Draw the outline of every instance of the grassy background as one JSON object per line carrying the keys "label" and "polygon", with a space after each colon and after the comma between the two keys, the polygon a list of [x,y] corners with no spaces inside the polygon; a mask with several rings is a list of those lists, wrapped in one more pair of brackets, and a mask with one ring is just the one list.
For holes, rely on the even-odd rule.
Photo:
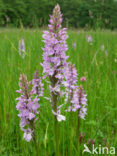
{"label": "grassy background", "polygon": [[[85,88],[88,100],[88,110],[87,114],[86,119],[81,121],[80,131],[85,135],[84,140],[81,144],[81,148],[83,148],[83,144],[88,142],[88,138],[95,139],[95,143],[98,148],[100,143],[104,148],[105,146],[109,147],[113,146],[117,148],[117,33],[109,31],[101,31],[91,32],[78,31],[68,31],[69,37],[67,41],[69,49],[67,53],[70,57],[69,61],[75,64],[78,71],[78,77],[86,76],[87,81],[82,84]],[[20,73],[24,72],[27,76],[29,80],[31,80],[36,69],[38,69],[41,77],[42,73],[42,68],[39,63],[42,62],[42,56],[43,52],[41,48],[44,46],[42,39],[42,30],[29,30],[1,29],[0,32],[0,156],[21,156],[36,155],[33,143],[34,142],[28,143],[23,139],[23,134],[20,129],[19,124],[20,119],[17,116],[18,112],[16,110],[16,102],[15,98],[19,96],[16,92],[18,88],[19,77]],[[50,156],[54,155],[54,144],[53,140],[54,136],[53,123],[53,116],[51,112],[50,102],[41,99],[40,104],[41,105],[40,112],[40,119],[36,122],[37,132],[37,137],[39,141],[40,155],[43,156],[43,155]],[[61,155],[78,155],[75,144],[78,139],[74,137],[77,130],[75,126],[77,118],[77,114],[74,112],[72,121],[69,120],[69,114],[67,114],[67,121],[59,123],[59,130],[60,134],[59,138],[60,144]],[[25,42],[26,50],[27,55],[24,60],[19,56],[18,49],[18,43],[20,38],[24,38]],[[93,43],[91,46],[87,41],[86,36],[87,34],[91,35],[93,39]],[[105,55],[105,51],[100,50],[103,43],[109,55]],[[45,84],[45,96],[48,96],[48,90]],[[72,45],[76,41],[76,50],[74,50]],[[77,83],[81,84],[80,80]]]}

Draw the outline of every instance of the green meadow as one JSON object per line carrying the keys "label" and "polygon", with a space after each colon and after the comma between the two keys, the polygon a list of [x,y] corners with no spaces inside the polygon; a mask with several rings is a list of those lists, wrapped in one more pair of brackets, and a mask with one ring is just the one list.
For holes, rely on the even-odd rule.
{"label": "green meadow", "polygon": [[[77,151],[76,143],[79,142],[75,136],[77,130],[77,126],[75,126],[77,122],[77,112],[72,113],[72,118],[69,118],[69,114],[66,112],[66,121],[59,122],[59,142],[60,156],[81,156],[84,148],[83,144],[88,144],[88,139],[95,140],[95,146],[97,147],[101,146],[110,148],[111,147],[115,147],[117,151],[117,32],[104,30],[104,31],[99,30],[95,31],[69,30],[68,33],[69,37],[67,40],[68,48],[67,55],[69,55],[69,60],[76,66],[78,73],[78,85],[83,85],[84,88],[87,95],[87,114],[85,120],[81,119],[80,126],[80,131],[83,135]],[[28,80],[32,80],[35,71],[37,68],[41,77],[43,69],[40,64],[42,61],[42,56],[43,54],[42,47],[44,47],[44,43],[42,42],[42,38],[43,30],[39,29],[0,29],[0,156],[36,156],[36,153],[33,141],[27,143],[23,138],[23,133],[20,129],[19,125],[20,121],[16,107],[17,102],[16,99],[20,95],[15,91],[19,89],[18,83],[20,74],[22,73],[27,74]],[[51,106],[50,102],[45,99],[40,99],[40,113],[39,120],[36,121],[37,136],[38,140],[38,144],[40,156],[55,156],[54,141],[54,126],[53,115],[51,111]],[[26,51],[26,55],[23,60],[19,54],[18,46],[20,38],[24,38]],[[44,86],[45,92],[44,97],[49,96],[48,86],[45,84]],[[88,43],[86,35],[91,35],[92,39],[92,44]],[[80,79],[83,75],[87,78],[86,82],[81,82]],[[76,43],[76,47],[74,50],[73,45],[74,41]],[[102,45],[105,45],[103,50]],[[92,145],[89,145],[90,150]],[[82,155],[88,155],[88,153]]]}

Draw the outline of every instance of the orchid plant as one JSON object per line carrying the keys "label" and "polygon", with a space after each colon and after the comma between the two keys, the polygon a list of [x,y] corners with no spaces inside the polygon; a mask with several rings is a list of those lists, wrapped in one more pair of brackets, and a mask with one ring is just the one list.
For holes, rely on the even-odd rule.
{"label": "orchid plant", "polygon": [[[78,86],[78,81],[77,77],[78,77],[77,71],[74,64],[68,62],[67,60],[69,56],[66,55],[66,51],[68,50],[68,46],[67,45],[66,40],[68,37],[66,30],[66,28],[62,28],[62,22],[63,20],[59,5],[57,4],[54,9],[52,15],[50,15],[50,18],[48,27],[48,31],[44,31],[43,36],[43,41],[45,45],[43,49],[44,53],[43,54],[43,63],[42,61],[41,65],[43,68],[43,75],[41,79],[38,75],[38,71],[36,71],[34,75],[34,79],[30,82],[27,81],[27,77],[23,74],[20,75],[20,81],[19,85],[20,89],[16,91],[22,95],[18,98],[17,97],[18,102],[16,107],[19,112],[20,112],[18,116],[21,118],[20,125],[21,129],[24,133],[24,138],[28,143],[31,139],[34,140],[35,135],[35,120],[39,120],[40,119],[36,117],[39,116],[39,109],[40,105],[39,104],[40,97],[44,98],[43,97],[44,88],[41,80],[44,79],[49,78],[49,84],[47,80],[45,83],[47,82],[50,92],[49,98],[50,100],[52,111],[51,111],[54,117],[54,125],[55,143],[55,147],[56,155],[58,156],[60,152],[59,149],[59,143],[58,141],[59,139],[58,122],[65,121],[66,119],[66,115],[65,117],[64,112],[78,112],[78,125],[79,123],[80,118],[85,119],[85,116],[87,112],[87,102],[86,95],[82,86]],[[63,104],[60,104],[60,98],[65,99],[63,100]],[[63,109],[62,114],[61,111],[62,107]]]}

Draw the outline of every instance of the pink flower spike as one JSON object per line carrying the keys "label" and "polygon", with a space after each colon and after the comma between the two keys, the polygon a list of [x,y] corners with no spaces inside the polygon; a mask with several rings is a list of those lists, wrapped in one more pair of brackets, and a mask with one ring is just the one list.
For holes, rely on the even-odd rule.
{"label": "pink flower spike", "polygon": [[19,102],[17,102],[16,108],[19,112],[18,116],[21,118],[20,125],[21,130],[24,132],[24,139],[28,142],[33,138],[33,134],[35,126],[34,127],[34,123],[36,119],[36,115],[39,113],[38,108],[40,107],[38,103],[39,99],[36,94],[36,91],[34,94],[34,86],[32,90],[31,88],[31,82],[29,82],[27,81],[27,77],[23,74],[21,74],[20,77],[19,87],[20,87],[19,91],[16,91],[21,94],[19,98],[17,98],[15,99]]}
{"label": "pink flower spike", "polygon": [[76,42],[73,42],[73,49],[76,50]]}
{"label": "pink flower spike", "polygon": [[25,43],[23,38],[22,37],[19,41],[19,54],[24,60],[25,54]]}
{"label": "pink flower spike", "polygon": [[83,136],[82,131],[80,134],[81,139]]}
{"label": "pink flower spike", "polygon": [[92,35],[87,35],[86,37],[89,44],[92,45],[93,41],[92,37],[90,36]]}
{"label": "pink flower spike", "polygon": [[92,143],[91,142],[91,139],[89,137],[88,144]]}
{"label": "pink flower spike", "polygon": [[85,78],[84,76],[80,78],[80,81],[85,82],[86,80],[86,76]]}
{"label": "pink flower spike", "polygon": [[95,144],[95,140],[93,138],[92,143],[93,144]]}

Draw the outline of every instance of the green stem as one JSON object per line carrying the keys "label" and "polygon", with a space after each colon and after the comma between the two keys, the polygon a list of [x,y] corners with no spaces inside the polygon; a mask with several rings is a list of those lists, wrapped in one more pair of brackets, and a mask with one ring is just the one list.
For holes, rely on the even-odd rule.
{"label": "green stem", "polygon": [[[58,130],[58,125],[57,116],[54,116],[54,128],[55,142],[55,150],[56,156],[59,156],[59,143]],[[57,95],[53,93],[52,92],[53,102],[53,106],[54,112],[58,113],[57,112]]]}
{"label": "green stem", "polygon": [[56,152],[56,156],[59,156],[59,143],[58,130],[58,122],[56,116],[54,118],[54,125],[55,139],[55,146]]}
{"label": "green stem", "polygon": [[77,142],[77,149],[78,153],[82,153],[80,151],[80,123],[79,110],[78,112],[78,121],[76,134]]}
{"label": "green stem", "polygon": [[70,147],[69,148],[70,152],[70,156],[72,155],[72,149],[73,135],[73,122],[72,124],[73,120],[73,114],[71,110],[69,121],[70,129]]}
{"label": "green stem", "polygon": [[[80,140],[79,141],[80,137],[80,118],[78,116],[78,122],[77,129],[77,133],[78,143]],[[79,114],[79,113],[78,112],[78,114]]]}
{"label": "green stem", "polygon": [[[54,115],[54,129],[55,143],[55,155],[58,156],[59,156],[59,140],[58,125],[57,117],[58,116]],[[57,109],[58,99],[59,95],[53,91],[51,94],[52,98],[52,106],[55,113],[57,113]],[[56,72],[56,70],[52,78],[50,77],[51,84],[53,88],[55,87],[58,81],[58,80],[59,79],[55,78]]]}
{"label": "green stem", "polygon": [[40,156],[39,150],[38,143],[36,139],[35,134],[33,138],[33,139],[36,151],[36,156]]}

